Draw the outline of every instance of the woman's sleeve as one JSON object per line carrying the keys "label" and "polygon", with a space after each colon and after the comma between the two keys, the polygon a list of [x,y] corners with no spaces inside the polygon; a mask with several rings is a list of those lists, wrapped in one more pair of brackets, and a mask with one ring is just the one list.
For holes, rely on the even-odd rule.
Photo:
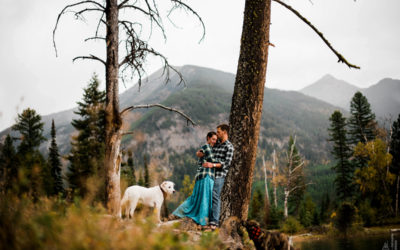
{"label": "woman's sleeve", "polygon": [[212,153],[212,149],[209,144],[205,144],[207,145],[202,146],[202,149],[204,153],[204,157],[202,158],[204,158],[206,162],[216,162],[215,157],[214,159],[214,154]]}

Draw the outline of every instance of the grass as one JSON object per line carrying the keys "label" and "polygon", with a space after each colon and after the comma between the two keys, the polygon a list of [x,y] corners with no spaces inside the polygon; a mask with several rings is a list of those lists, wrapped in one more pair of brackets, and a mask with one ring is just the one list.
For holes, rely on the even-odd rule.
{"label": "grass", "polygon": [[0,194],[0,245],[9,249],[218,249],[223,246],[216,233],[203,233],[195,238],[189,232],[182,232],[175,227],[158,227],[153,216],[137,218],[133,220],[123,220],[107,215],[103,206],[92,201],[76,199],[72,204],[58,197],[50,198],[42,197],[35,203],[28,197],[18,197],[8,194]]}

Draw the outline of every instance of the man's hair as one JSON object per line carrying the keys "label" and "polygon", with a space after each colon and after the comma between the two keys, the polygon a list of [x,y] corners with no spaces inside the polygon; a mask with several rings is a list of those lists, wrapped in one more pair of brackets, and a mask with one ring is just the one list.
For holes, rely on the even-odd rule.
{"label": "man's hair", "polygon": [[218,128],[221,129],[222,131],[226,131],[226,132],[229,136],[229,125],[225,124],[220,124],[222,125],[217,126],[217,130]]}
{"label": "man's hair", "polygon": [[217,134],[215,133],[217,132],[211,131],[207,133],[207,138],[206,136],[207,139],[212,137],[213,136]]}

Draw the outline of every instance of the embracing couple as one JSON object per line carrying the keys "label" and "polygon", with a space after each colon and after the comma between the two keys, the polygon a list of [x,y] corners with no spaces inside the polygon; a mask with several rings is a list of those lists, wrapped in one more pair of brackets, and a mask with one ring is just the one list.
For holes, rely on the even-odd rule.
{"label": "embracing couple", "polygon": [[207,135],[207,143],[200,150],[196,152],[196,156],[199,158],[197,172],[195,179],[195,185],[191,196],[186,199],[173,213],[175,216],[182,217],[188,217],[194,220],[197,224],[207,228],[216,229],[219,225],[219,220],[221,204],[220,196],[224,183],[225,178],[230,166],[233,156],[234,147],[228,139],[229,126],[225,124],[222,124],[217,127],[217,132],[209,132]]}

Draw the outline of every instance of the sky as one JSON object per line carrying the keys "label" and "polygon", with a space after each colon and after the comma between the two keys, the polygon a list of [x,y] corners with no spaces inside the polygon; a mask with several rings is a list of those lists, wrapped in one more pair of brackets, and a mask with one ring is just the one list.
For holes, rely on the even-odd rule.
{"label": "sky", "polygon": [[[270,47],[268,61],[266,83],[266,87],[287,90],[298,90],[313,83],[328,74],[362,88],[375,84],[385,77],[400,79],[400,10],[400,0],[285,0],[284,2],[296,9],[312,22],[350,63],[360,66],[360,70],[350,69],[345,65],[337,62],[337,58],[311,29],[290,11],[276,3],[272,3],[270,40],[276,47]],[[103,42],[84,42],[84,39],[94,34],[96,15],[87,15],[85,21],[76,20],[71,13],[63,16],[56,32],[57,57],[53,45],[52,34],[58,14],[65,5],[77,2],[69,0],[0,0],[0,95],[0,131],[10,126],[14,123],[18,113],[28,107],[35,109],[41,116],[75,107],[77,102],[82,98],[83,90],[94,73],[98,74],[104,86],[104,68],[99,62],[89,61],[72,61],[73,57],[94,54],[104,58],[105,48]],[[243,18],[244,0],[186,0],[185,2],[198,12],[205,24],[206,32],[204,39],[200,41],[203,32],[200,23],[185,11],[175,11],[164,23],[167,39],[163,39],[160,33],[154,28],[150,41],[150,45],[167,57],[171,65],[180,66],[189,64],[212,68],[232,73],[236,72]],[[148,76],[161,67],[160,60],[156,58],[150,58],[145,64]],[[120,86],[120,93],[132,87],[136,82],[135,78]],[[143,21],[139,14],[121,13],[126,17],[134,18],[139,21]],[[164,3],[169,2],[164,0],[159,2],[160,12],[165,13]],[[147,38],[149,33],[144,24],[143,33]]]}

